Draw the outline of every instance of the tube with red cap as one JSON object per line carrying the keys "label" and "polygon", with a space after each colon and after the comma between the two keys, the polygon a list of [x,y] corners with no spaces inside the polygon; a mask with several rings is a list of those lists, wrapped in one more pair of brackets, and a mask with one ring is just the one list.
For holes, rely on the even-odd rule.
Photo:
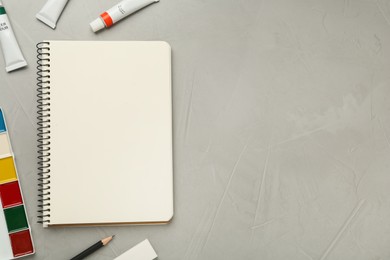
{"label": "tube with red cap", "polygon": [[89,24],[94,32],[96,32],[104,28],[107,28],[111,26],[122,19],[135,12],[151,4],[160,1],[158,0],[124,0],[115,6],[100,15],[101,16]]}

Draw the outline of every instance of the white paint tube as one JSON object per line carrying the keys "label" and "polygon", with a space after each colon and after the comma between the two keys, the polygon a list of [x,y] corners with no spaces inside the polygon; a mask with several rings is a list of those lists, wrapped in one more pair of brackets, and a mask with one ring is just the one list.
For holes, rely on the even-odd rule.
{"label": "white paint tube", "polygon": [[23,56],[13,31],[9,20],[4,7],[0,1],[0,43],[3,51],[6,67],[6,71],[8,72],[27,66],[27,63]]}
{"label": "white paint tube", "polygon": [[104,28],[108,28],[109,27],[131,14],[151,4],[160,1],[158,0],[124,0],[110,9],[100,15],[101,16],[89,24],[94,32],[96,32]]}
{"label": "white paint tube", "polygon": [[67,3],[70,0],[48,0],[41,10],[40,11],[36,16],[36,18],[44,23],[53,29],[55,29],[58,20]]}

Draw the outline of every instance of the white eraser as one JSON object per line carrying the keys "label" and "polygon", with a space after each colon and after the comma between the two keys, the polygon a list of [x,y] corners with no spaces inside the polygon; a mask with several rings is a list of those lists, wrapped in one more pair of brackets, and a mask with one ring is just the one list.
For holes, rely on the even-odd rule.
{"label": "white eraser", "polygon": [[153,260],[157,258],[157,254],[156,253],[152,247],[148,239],[146,239],[121,255],[114,259],[115,260]]}

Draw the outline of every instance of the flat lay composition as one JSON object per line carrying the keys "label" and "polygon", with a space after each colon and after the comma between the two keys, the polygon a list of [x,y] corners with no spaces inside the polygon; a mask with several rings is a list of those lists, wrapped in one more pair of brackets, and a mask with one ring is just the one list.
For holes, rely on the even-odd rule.
{"label": "flat lay composition", "polygon": [[285,260],[349,260],[390,259],[390,174],[390,0],[359,1],[215,0],[208,1],[190,0],[81,0],[0,0],[0,207],[0,259],[17,259],[176,260],[240,259]]}

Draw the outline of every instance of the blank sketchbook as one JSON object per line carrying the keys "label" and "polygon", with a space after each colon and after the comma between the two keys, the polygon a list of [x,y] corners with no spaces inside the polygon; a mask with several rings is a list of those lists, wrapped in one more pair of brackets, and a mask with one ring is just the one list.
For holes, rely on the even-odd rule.
{"label": "blank sketchbook", "polygon": [[156,224],[169,222],[173,215],[172,116],[171,87],[171,48],[166,42],[104,42],[68,41],[48,41],[38,44],[38,135],[40,210],[40,221],[45,226],[109,225],[134,224]]}

